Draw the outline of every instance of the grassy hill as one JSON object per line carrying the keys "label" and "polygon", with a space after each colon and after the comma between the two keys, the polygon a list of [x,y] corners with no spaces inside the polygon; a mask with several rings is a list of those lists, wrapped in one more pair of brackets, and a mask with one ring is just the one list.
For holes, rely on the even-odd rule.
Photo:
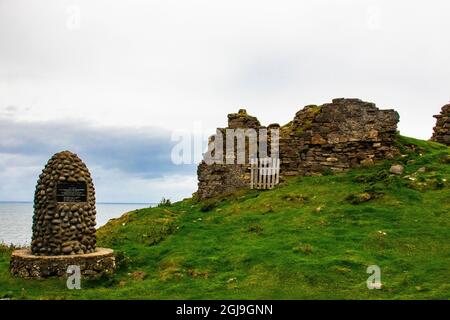
{"label": "grassy hill", "polygon": [[[64,279],[53,279],[42,281],[12,278],[8,271],[10,248],[0,248],[0,297],[43,299],[322,299],[450,299],[450,148],[435,143],[400,137],[397,142],[403,154],[397,159],[383,162],[371,167],[352,170],[347,173],[317,177],[300,177],[288,179],[272,191],[249,191],[199,203],[190,198],[174,204],[129,212],[98,230],[98,245],[114,248],[118,256],[119,270],[114,277],[82,282],[82,291],[68,291]],[[378,265],[381,269],[382,290],[368,290],[366,285],[368,265]],[[388,173],[392,163],[402,163],[405,167],[405,173],[397,177]]]}

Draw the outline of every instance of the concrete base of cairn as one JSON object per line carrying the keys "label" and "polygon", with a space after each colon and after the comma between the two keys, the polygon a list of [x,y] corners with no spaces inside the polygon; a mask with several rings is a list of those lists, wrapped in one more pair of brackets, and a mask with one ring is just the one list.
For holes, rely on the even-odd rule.
{"label": "concrete base of cairn", "polygon": [[81,274],[83,278],[94,279],[98,278],[105,274],[113,274],[115,270],[115,259],[113,250],[105,248],[97,248],[95,252],[86,254],[53,256],[34,256],[29,249],[23,249],[17,250],[12,253],[10,264],[10,271],[12,275],[24,278],[42,279],[52,277],[66,277],[68,266],[73,265],[80,266]]}

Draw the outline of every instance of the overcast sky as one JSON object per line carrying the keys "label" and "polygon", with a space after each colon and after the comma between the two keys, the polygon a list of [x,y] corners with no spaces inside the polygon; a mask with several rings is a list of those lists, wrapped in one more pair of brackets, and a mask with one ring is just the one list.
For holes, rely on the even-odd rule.
{"label": "overcast sky", "polygon": [[226,114],[244,107],[264,124],[275,122],[286,124],[304,105],[325,103],[336,97],[355,97],[376,103],[379,108],[395,108],[401,115],[400,130],[402,134],[425,139],[431,137],[435,114],[450,100],[450,18],[450,2],[444,1],[313,0],[309,1],[180,0],[103,0],[68,1],[62,0],[0,0],[0,200],[31,200],[37,176],[53,153],[69,148],[79,154],[93,172],[99,201],[152,202],[166,196],[176,199],[189,196],[196,188],[195,165],[178,167],[170,163],[171,135],[173,130],[191,130],[199,122],[208,133],[226,124]]}

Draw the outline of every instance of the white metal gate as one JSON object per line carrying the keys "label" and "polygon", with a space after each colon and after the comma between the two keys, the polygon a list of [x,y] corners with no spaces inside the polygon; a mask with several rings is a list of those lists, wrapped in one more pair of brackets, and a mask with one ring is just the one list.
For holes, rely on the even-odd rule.
{"label": "white metal gate", "polygon": [[262,158],[260,159],[250,159],[250,163],[251,179],[250,181],[251,189],[272,189],[275,185],[279,183],[280,162],[280,158]]}

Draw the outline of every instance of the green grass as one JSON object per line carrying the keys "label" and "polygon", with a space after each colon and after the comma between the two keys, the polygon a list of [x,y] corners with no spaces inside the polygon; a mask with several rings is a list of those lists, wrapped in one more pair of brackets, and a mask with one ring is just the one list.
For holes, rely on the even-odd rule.
{"label": "green grass", "polygon": [[[66,289],[64,279],[26,280],[11,277],[8,271],[10,248],[2,247],[0,251],[0,296],[18,299],[450,299],[450,148],[434,143],[399,136],[397,143],[403,155],[394,160],[382,162],[372,167],[352,170],[344,174],[315,177],[290,178],[272,191],[245,191],[230,196],[199,203],[189,199],[174,204],[131,212],[109,223],[98,231],[99,245],[114,248],[118,256],[119,269],[114,277],[93,281],[82,281],[82,290],[72,291]],[[366,270],[369,265],[381,266],[382,290],[367,290],[366,283],[368,276]],[[391,176],[388,171],[392,163],[405,164],[405,173],[401,176]],[[426,172],[417,172],[422,167],[426,167]]]}

